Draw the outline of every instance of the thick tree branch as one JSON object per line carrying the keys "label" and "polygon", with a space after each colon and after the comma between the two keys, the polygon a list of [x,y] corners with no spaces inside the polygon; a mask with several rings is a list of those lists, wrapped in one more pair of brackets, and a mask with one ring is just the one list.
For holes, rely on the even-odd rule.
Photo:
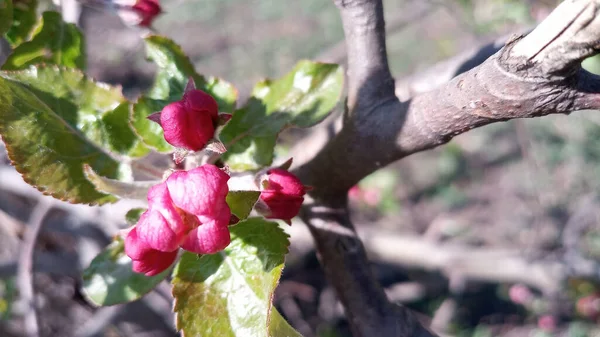
{"label": "thick tree branch", "polygon": [[314,202],[309,201],[302,211],[301,216],[308,226],[315,241],[317,248],[327,279],[333,284],[344,307],[354,336],[388,336],[411,337],[433,337],[434,335],[422,327],[413,314],[407,309],[389,302],[383,289],[378,283],[373,275],[366,256],[365,250],[350,221],[347,210],[346,200],[342,198],[337,200],[330,200],[326,203]]}
{"label": "thick tree branch", "polygon": [[444,144],[457,135],[480,126],[510,119],[542,116],[553,113],[567,114],[580,109],[600,109],[600,79],[582,70],[580,64],[583,59],[596,53],[600,48],[600,0],[567,0],[552,13],[540,27],[524,38],[516,38],[482,64],[433,91],[418,95],[408,102],[401,102],[394,96],[394,84],[389,71],[386,56],[382,0],[335,0],[342,18],[348,51],[348,100],[342,129],[315,157],[295,170],[304,183],[316,187],[311,193],[314,202],[306,206],[301,215],[311,230],[328,279],[335,287],[344,306],[355,336],[431,336],[402,308],[391,305],[370,272],[364,248],[347,216],[345,195],[350,187],[369,174],[388,164],[411,154]]}
{"label": "thick tree branch", "polygon": [[[600,7],[599,1],[587,0],[568,0],[549,17],[553,26],[564,26],[550,42],[538,43],[527,37],[523,39],[515,38],[486,62],[433,91],[418,95],[408,102],[382,98],[379,94],[371,95],[374,84],[369,85],[358,93],[359,103],[348,107],[349,112],[340,133],[309,162],[299,168],[298,172],[306,179],[306,183],[319,187],[315,192],[325,195],[343,194],[361,179],[379,168],[413,153],[436,147],[447,142],[455,136],[474,128],[495,122],[518,118],[538,117],[553,113],[569,113],[576,110],[600,108],[599,82],[597,77],[582,70],[579,64],[583,59],[596,53],[599,47],[600,33],[597,15]],[[538,47],[521,47],[525,45]]]}
{"label": "thick tree branch", "polygon": [[367,113],[369,107],[380,101],[394,98],[394,81],[389,70],[386,53],[385,36],[385,27],[382,0],[334,0],[339,9],[343,24],[346,41],[346,47],[348,58],[348,70],[347,74],[348,86],[348,106],[350,113]]}

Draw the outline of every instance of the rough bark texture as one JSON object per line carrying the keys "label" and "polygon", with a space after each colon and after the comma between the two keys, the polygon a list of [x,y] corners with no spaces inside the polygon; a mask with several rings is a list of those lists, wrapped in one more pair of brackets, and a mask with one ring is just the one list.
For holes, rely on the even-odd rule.
{"label": "rough bark texture", "polygon": [[580,69],[581,60],[600,51],[600,0],[566,0],[535,30],[525,37],[515,37],[503,48],[480,65],[432,91],[417,95],[409,101],[402,102],[394,95],[395,83],[389,71],[386,54],[382,0],[334,0],[340,12],[346,37],[348,56],[347,86],[348,94],[342,129],[313,158],[294,170],[304,183],[315,187],[301,215],[313,235],[322,264],[329,281],[333,284],[344,305],[354,336],[434,336],[423,328],[408,310],[390,303],[371,272],[364,248],[347,214],[346,191],[367,175],[388,164],[411,154],[444,144],[457,135],[480,126],[509,119],[537,117],[555,113],[567,114],[575,110],[600,108],[600,79]]}

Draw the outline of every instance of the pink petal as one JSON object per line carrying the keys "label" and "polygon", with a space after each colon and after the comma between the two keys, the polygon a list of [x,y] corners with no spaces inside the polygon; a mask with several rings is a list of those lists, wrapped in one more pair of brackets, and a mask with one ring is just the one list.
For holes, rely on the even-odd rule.
{"label": "pink petal", "polygon": [[[143,258],[151,249],[146,243],[138,239],[137,231],[137,227],[133,227],[128,234],[125,241],[125,252],[130,258],[135,260]],[[140,222],[145,217],[147,217],[147,212],[144,212],[140,218]]]}
{"label": "pink petal", "polygon": [[200,90],[192,90],[185,93],[183,97],[184,103],[188,109],[197,112],[201,112],[206,113],[210,116],[212,121],[215,122],[218,120],[218,105],[214,98],[210,95]]}
{"label": "pink petal", "polygon": [[197,215],[202,215],[212,217],[217,217],[226,204],[225,199],[228,192],[227,180],[229,180],[229,176],[214,165],[207,164],[189,171],[182,171],[174,172],[166,181],[170,194],[174,204],[185,211]]}
{"label": "pink petal", "polygon": [[[125,252],[133,261],[132,269],[136,272],[145,274],[151,276],[158,274],[168,268],[174,261],[177,255],[177,249],[171,252],[163,252],[152,249],[143,241],[139,239],[136,226],[128,234],[125,241]],[[142,215],[143,218],[147,213],[147,212]]]}
{"label": "pink petal", "polygon": [[134,260],[132,266],[133,271],[138,273],[142,273],[148,276],[153,276],[158,274],[169,268],[173,263],[176,259],[178,251],[176,250],[172,252],[166,252],[152,251],[145,259],[139,260]]}
{"label": "pink petal", "polygon": [[148,211],[148,216],[144,218],[144,222],[140,221],[137,226],[137,235],[139,240],[144,242],[152,249],[165,252],[169,252],[177,249],[179,245],[185,238],[185,234],[177,235],[170,226],[167,221],[160,212],[155,209],[152,209]]}
{"label": "pink petal", "polygon": [[299,196],[303,196],[305,193],[305,189],[303,185],[299,179],[293,174],[285,170],[281,169],[272,169],[267,172],[268,174],[268,190],[272,190],[280,192],[284,194]]}
{"label": "pink petal", "polygon": [[168,226],[177,236],[185,235],[191,228],[191,224],[187,224],[182,217],[181,211],[176,208],[169,193],[167,185],[164,181],[163,183],[152,186],[148,192],[148,197],[149,209],[160,213]]}
{"label": "pink petal", "polygon": [[198,254],[212,254],[220,251],[226,248],[230,242],[230,234],[228,226],[219,225],[216,221],[203,224],[190,232],[187,239],[182,246],[183,249]]}

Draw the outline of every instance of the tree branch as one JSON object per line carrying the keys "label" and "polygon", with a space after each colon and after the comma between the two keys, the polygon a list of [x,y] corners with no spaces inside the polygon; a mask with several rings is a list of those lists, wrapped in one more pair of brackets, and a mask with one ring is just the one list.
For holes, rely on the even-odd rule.
{"label": "tree branch", "polygon": [[364,248],[347,216],[346,191],[367,175],[388,164],[411,154],[444,144],[457,135],[477,127],[500,121],[541,116],[553,113],[567,114],[575,110],[600,108],[600,79],[582,70],[580,64],[583,59],[597,53],[600,48],[600,0],[566,0],[535,30],[525,38],[515,37],[502,49],[480,65],[433,91],[418,95],[408,102],[400,102],[394,94],[394,83],[389,72],[386,55],[382,0],[334,0],[342,17],[348,52],[348,97],[342,130],[309,161],[294,171],[304,183],[316,187],[310,193],[313,203],[305,206],[301,216],[310,228],[328,279],[334,286],[344,306],[355,336],[393,335],[400,336],[433,336],[420,326],[404,308],[391,305],[370,271]]}
{"label": "tree branch", "polygon": [[[394,81],[389,70],[386,53],[385,36],[385,27],[382,0],[334,0],[340,12],[344,29],[348,59],[348,100],[347,104],[350,112],[363,112],[363,107],[367,108],[371,105],[382,100],[394,98]],[[362,107],[356,107],[359,103]]]}
{"label": "tree branch", "polygon": [[389,302],[383,289],[373,275],[363,246],[350,221],[345,198],[336,200],[329,200],[327,204],[308,201],[302,211],[301,216],[308,226],[314,239],[327,278],[334,286],[343,305],[354,336],[388,336],[411,337],[433,337],[434,335],[421,326],[414,315],[407,309]]}

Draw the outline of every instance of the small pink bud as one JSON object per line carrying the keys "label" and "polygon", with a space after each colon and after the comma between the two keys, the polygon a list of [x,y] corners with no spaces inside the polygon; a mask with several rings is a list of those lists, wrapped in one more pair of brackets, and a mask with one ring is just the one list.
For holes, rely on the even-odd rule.
{"label": "small pink bud", "polygon": [[153,276],[158,274],[169,268],[173,263],[177,256],[177,250],[170,252],[164,252],[152,249],[143,241],[138,238],[136,226],[127,235],[125,243],[125,253],[133,260],[133,264],[132,268],[134,272],[142,273],[148,276]]}
{"label": "small pink bud", "polygon": [[533,295],[529,288],[521,284],[518,284],[511,286],[509,290],[509,297],[514,303],[524,305],[524,304],[528,304],[533,299]]}
{"label": "small pink bud", "polygon": [[162,13],[162,10],[158,0],[117,0],[113,2],[120,6],[117,12],[125,24],[132,26],[150,27],[155,18]]}
{"label": "small pink bud", "polygon": [[262,184],[262,189],[260,199],[265,203],[268,208],[268,212],[263,212],[266,218],[279,219],[288,222],[297,215],[304,200],[304,196],[306,192],[306,188],[295,175],[285,170],[276,168],[267,171],[267,179]]}
{"label": "small pink bud", "polygon": [[160,116],[160,124],[164,131],[165,140],[170,144],[176,147],[192,151],[198,151],[204,148],[208,141],[214,137],[215,128],[210,112],[197,111],[189,109],[183,101],[177,101],[164,107]]}
{"label": "small pink bud", "polygon": [[133,11],[137,13],[141,18],[139,25],[145,27],[149,27],[154,19],[162,12],[161,7],[158,0],[138,0],[134,6],[132,7]]}
{"label": "small pink bud", "polygon": [[356,185],[349,189],[348,194],[349,199],[354,200],[360,200],[362,195],[362,192],[359,186],[357,185]]}
{"label": "small pink bud", "polygon": [[580,298],[576,303],[576,308],[579,313],[585,317],[590,319],[597,320],[600,316],[600,294],[596,293]]}
{"label": "small pink bud", "polygon": [[551,332],[555,330],[557,326],[556,318],[551,315],[544,315],[538,318],[538,328],[547,332]]}

